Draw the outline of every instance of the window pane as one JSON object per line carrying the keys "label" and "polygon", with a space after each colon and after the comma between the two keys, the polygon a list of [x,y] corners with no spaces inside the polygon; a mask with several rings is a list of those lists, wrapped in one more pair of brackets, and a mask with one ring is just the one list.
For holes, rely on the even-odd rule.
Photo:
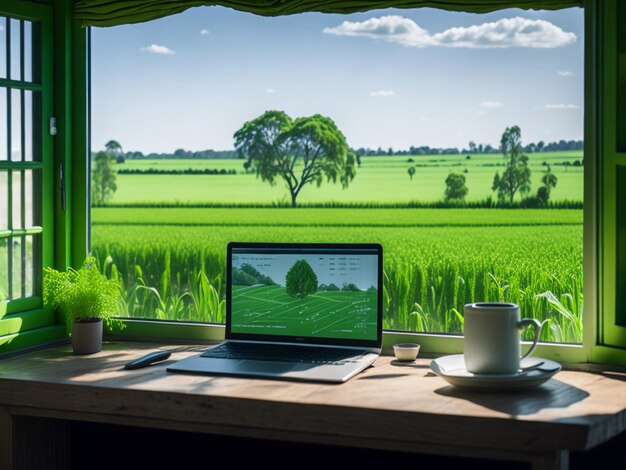
{"label": "window pane", "polygon": [[0,161],[7,160],[8,156],[7,148],[8,150],[7,127],[7,115],[8,111],[7,104],[7,97],[8,89],[0,87]]}
{"label": "window pane", "polygon": [[23,291],[22,276],[22,247],[23,239],[20,237],[11,237],[9,240],[9,261],[11,268],[11,279],[9,288],[13,299],[23,297],[24,289]]}
{"label": "window pane", "polygon": [[22,200],[22,171],[14,170],[12,173],[12,179],[11,183],[12,193],[12,229],[24,228],[22,221],[22,207],[23,209]]}
{"label": "window pane", "polygon": [[33,81],[32,66],[33,55],[32,52],[33,36],[33,32],[32,23],[28,21],[24,21],[24,76],[23,80],[29,82]]}
{"label": "window pane", "polygon": [[6,17],[0,17],[0,78],[7,78],[6,69],[6,48],[7,44],[6,37],[7,33],[6,22]]}
{"label": "window pane", "polygon": [[9,289],[8,282],[9,278],[8,259],[8,238],[0,238],[0,299],[7,299],[9,296]]}
{"label": "window pane", "polygon": [[24,161],[33,161],[33,92],[26,90],[23,91],[24,101],[24,143],[23,141],[24,149]]}
{"label": "window pane", "polygon": [[20,20],[12,19],[9,20],[10,32],[10,65],[11,69],[10,78],[14,80],[21,80],[21,67],[20,69],[21,61],[20,62],[21,54],[21,44],[20,31],[21,29]]}
{"label": "window pane", "polygon": [[35,200],[33,192],[35,188],[34,183],[34,170],[24,170],[24,215],[25,227],[27,228],[40,224],[36,223],[36,214],[37,208],[35,205],[37,201]]}
{"label": "window pane", "polygon": [[[380,242],[385,250],[385,329],[460,334],[463,327],[463,307],[467,302],[500,301],[520,303],[523,316],[548,320],[541,339],[558,342],[582,341],[583,126],[583,9],[531,12],[516,9],[478,15],[429,9],[373,11],[354,15],[305,14],[279,18],[263,18],[218,8],[197,10],[150,23],[165,33],[158,44],[146,43],[142,25],[92,29],[93,130],[92,199],[92,249],[101,261],[111,256],[126,290],[126,315],[173,320],[224,321],[226,243],[230,241],[287,242]],[[335,173],[326,167],[302,185],[295,184],[310,175],[312,147],[298,130],[286,135],[255,120],[269,110],[284,110],[289,116],[274,114],[288,128],[301,129],[291,122],[314,122],[318,114],[331,119],[357,160],[348,165],[348,149],[334,152],[342,169]],[[275,131],[291,145],[258,145],[254,153],[232,136],[245,127],[260,130],[242,143],[256,144],[259,135],[272,139]],[[197,27],[193,48],[178,51],[179,38]],[[280,166],[266,157],[277,149],[283,159]],[[141,47],[118,51],[132,37]],[[112,78],[110,70],[125,70],[124,80]],[[243,278],[254,285],[256,274]]]}
{"label": "window pane", "polygon": [[34,236],[22,237],[23,241],[22,252],[23,274],[22,278],[24,297],[31,297],[34,293],[34,282],[35,272],[40,272],[35,265],[34,255],[35,251],[34,242]]}
{"label": "window pane", "polygon": [[5,230],[8,228],[9,199],[8,198],[9,193],[8,182],[8,172],[0,170],[0,231]]}
{"label": "window pane", "polygon": [[23,159],[22,146],[22,91],[13,88],[11,91],[11,161],[20,161]]}

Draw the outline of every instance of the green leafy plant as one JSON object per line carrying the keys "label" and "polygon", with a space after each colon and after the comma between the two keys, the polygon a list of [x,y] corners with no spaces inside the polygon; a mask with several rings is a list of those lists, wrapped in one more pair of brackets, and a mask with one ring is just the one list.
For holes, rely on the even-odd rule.
{"label": "green leafy plant", "polygon": [[101,318],[108,327],[121,327],[121,322],[113,317],[119,312],[120,284],[116,279],[109,279],[97,269],[95,257],[88,257],[80,269],[76,270],[71,268],[63,272],[48,267],[44,269],[43,285],[44,303],[54,308],[60,309],[65,315],[68,327],[71,327],[72,322],[91,322]]}

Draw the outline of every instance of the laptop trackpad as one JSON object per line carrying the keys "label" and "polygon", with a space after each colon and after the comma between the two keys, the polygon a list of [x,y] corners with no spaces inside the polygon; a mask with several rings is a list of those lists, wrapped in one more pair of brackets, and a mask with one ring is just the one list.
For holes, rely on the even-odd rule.
{"label": "laptop trackpad", "polygon": [[236,371],[243,372],[260,373],[277,374],[284,373],[293,370],[297,364],[282,362],[267,361],[247,360],[242,360],[237,363]]}

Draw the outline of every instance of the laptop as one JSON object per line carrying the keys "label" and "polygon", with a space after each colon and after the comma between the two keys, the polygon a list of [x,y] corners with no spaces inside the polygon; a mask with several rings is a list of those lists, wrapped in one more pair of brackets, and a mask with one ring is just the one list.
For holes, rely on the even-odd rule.
{"label": "laptop", "polygon": [[377,244],[307,244],[229,243],[227,250],[226,312],[225,341],[200,355],[187,358],[167,367],[169,372],[242,376],[339,383],[346,381],[372,364],[380,354],[382,342],[382,247]]}

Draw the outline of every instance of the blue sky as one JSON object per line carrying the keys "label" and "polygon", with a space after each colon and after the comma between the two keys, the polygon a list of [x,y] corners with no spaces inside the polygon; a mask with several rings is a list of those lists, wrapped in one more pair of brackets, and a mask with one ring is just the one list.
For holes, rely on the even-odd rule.
{"label": "blue sky", "polygon": [[295,117],[320,113],[334,119],[352,147],[376,147],[404,149],[410,146],[466,147],[470,140],[496,146],[505,127],[519,124],[524,142],[583,139],[583,10],[575,8],[553,12],[508,10],[483,15],[447,12],[428,8],[409,10],[380,10],[350,15],[305,14],[275,18],[265,18],[218,7],[199,7],[182,14],[147,23],[92,30],[92,147],[100,150],[109,139],[117,139],[127,151],[171,152],[177,149],[233,149],[232,135],[242,124],[269,109],[280,109]]}

